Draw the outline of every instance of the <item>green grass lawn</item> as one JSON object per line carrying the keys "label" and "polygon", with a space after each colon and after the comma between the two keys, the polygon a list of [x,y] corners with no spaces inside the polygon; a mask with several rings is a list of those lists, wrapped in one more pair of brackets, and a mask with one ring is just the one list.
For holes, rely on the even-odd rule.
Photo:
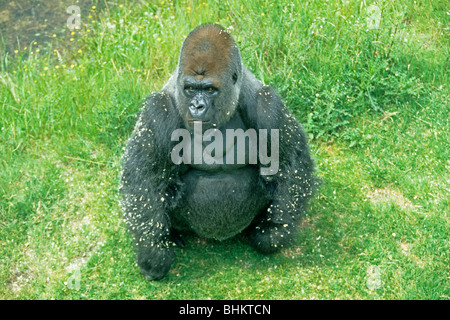
{"label": "green grass lawn", "polygon": [[[381,14],[380,24],[373,28],[371,2],[349,1],[291,1],[287,3],[267,1],[156,1],[129,2],[116,0],[108,3],[104,12],[94,9],[81,16],[82,29],[66,31],[67,37],[44,50],[32,44],[11,54],[0,52],[0,299],[449,299],[449,196],[450,192],[449,103],[450,12],[446,1],[379,1],[375,3]],[[161,88],[175,68],[183,38],[196,26],[206,22],[216,22],[228,27],[241,49],[244,62],[257,77],[276,88],[289,108],[306,129],[323,185],[312,202],[294,247],[271,256],[264,256],[254,251],[243,236],[220,242],[185,235],[186,248],[176,250],[177,260],[168,276],[159,282],[147,282],[136,265],[132,238],[121,218],[118,190],[121,154],[132,129],[143,97]]]}

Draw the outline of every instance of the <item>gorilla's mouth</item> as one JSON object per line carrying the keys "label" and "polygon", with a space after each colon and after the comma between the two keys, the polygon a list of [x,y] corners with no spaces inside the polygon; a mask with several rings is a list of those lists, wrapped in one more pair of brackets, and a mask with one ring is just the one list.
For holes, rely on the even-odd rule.
{"label": "gorilla's mouth", "polygon": [[185,117],[187,122],[190,125],[188,126],[193,126],[195,122],[200,122],[203,124],[201,125],[209,124],[212,122],[209,120],[196,119],[192,118],[189,116],[189,112],[187,112]]}

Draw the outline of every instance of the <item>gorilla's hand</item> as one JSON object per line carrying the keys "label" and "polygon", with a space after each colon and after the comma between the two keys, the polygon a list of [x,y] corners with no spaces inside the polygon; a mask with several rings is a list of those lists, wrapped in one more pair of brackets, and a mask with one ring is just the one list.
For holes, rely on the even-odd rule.
{"label": "gorilla's hand", "polygon": [[168,272],[174,260],[174,255],[173,248],[169,247],[170,248],[159,246],[154,245],[154,246],[143,247],[143,246],[139,248],[138,257],[138,264],[142,272],[145,276],[147,280],[159,280],[163,278]]}

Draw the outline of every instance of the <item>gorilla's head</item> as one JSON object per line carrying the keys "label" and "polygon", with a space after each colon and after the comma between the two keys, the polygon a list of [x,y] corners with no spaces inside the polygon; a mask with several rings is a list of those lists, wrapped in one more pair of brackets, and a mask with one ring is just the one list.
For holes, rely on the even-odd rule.
{"label": "gorilla's head", "polygon": [[209,24],[199,26],[188,35],[183,44],[177,70],[176,95],[177,108],[187,127],[192,127],[194,121],[202,121],[203,128],[215,127],[227,122],[234,113],[237,106],[242,80],[242,62],[239,50],[235,42],[224,28],[218,25]]}

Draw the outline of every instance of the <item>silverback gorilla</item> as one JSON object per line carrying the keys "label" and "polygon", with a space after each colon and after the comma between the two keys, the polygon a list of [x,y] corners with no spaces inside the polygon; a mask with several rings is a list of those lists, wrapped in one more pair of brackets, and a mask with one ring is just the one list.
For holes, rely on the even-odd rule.
{"label": "silverback gorilla", "polygon": [[315,185],[314,168],[304,132],[299,124],[283,104],[276,92],[261,82],[243,66],[239,49],[229,34],[219,25],[208,24],[199,26],[189,34],[183,43],[178,65],[174,73],[162,90],[151,95],[145,101],[133,133],[126,147],[121,181],[122,205],[125,219],[136,240],[139,267],[148,280],[159,280],[167,274],[174,260],[174,244],[183,245],[177,231],[190,230],[203,237],[222,240],[243,232],[258,251],[265,254],[273,253],[292,243],[298,221],[305,213],[307,201],[311,198]]}

